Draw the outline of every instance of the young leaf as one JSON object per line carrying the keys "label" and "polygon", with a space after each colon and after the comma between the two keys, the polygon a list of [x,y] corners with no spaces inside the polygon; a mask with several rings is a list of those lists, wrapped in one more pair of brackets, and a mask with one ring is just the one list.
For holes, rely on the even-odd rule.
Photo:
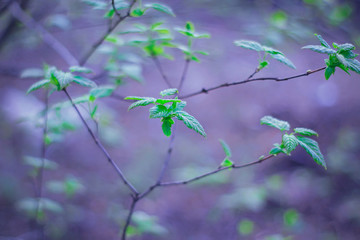
{"label": "young leaf", "polygon": [[136,107],[142,106],[146,106],[148,105],[156,102],[156,99],[155,98],[147,97],[142,100],[137,101],[133,103],[129,106],[128,110],[130,110]]}
{"label": "young leaf", "polygon": [[335,67],[329,66],[327,66],[325,70],[325,79],[327,80],[329,79],[331,75],[335,73]]}
{"label": "young leaf", "polygon": [[232,156],[231,150],[227,143],[223,140],[221,139],[219,139],[220,142],[224,151],[226,156],[229,158]]}
{"label": "young leaf", "polygon": [[289,154],[297,147],[298,143],[298,142],[295,136],[293,135],[284,134],[282,138],[282,142],[285,147],[287,153]]}
{"label": "young leaf", "polygon": [[146,97],[131,96],[126,97],[123,99],[127,100],[136,100],[136,101],[140,100],[144,100]]}
{"label": "young leaf", "polygon": [[307,153],[311,156],[316,163],[322,166],[326,169],[327,169],[325,161],[323,156],[319,148],[318,144],[315,140],[305,137],[300,136],[296,136],[296,137],[298,140],[299,145],[305,149]]}
{"label": "young leaf", "polygon": [[191,129],[192,129],[201,135],[205,137],[206,137],[206,134],[201,124],[192,116],[186,112],[184,111],[178,111],[176,114],[176,118],[181,121],[183,121],[186,126]]}
{"label": "young leaf", "polygon": [[91,73],[94,72],[90,69],[86,67],[80,66],[72,66],[68,69],[72,72],[87,73]]}
{"label": "young leaf", "polygon": [[186,30],[191,32],[195,32],[195,28],[193,23],[189,21],[187,21],[185,26]]}
{"label": "young leaf", "polygon": [[360,62],[358,60],[354,59],[346,59],[349,69],[350,69],[355,72],[359,74],[360,74]]}
{"label": "young leaf", "polygon": [[305,128],[296,128],[295,127],[294,132],[304,136],[318,136],[318,133],[313,130]]}
{"label": "young leaf", "polygon": [[273,54],[278,54],[285,55],[280,51],[275,49],[267,46],[262,46],[264,52],[265,51],[266,53]]}
{"label": "young leaf", "polygon": [[89,87],[92,88],[97,86],[96,83],[89,79],[85,78],[81,76],[74,76],[73,78],[73,82],[74,82],[80,85],[85,87]]}
{"label": "young leaf", "polygon": [[222,161],[221,166],[224,167],[230,167],[234,165],[234,163],[227,157]]}
{"label": "young leaf", "polygon": [[31,92],[44,87],[45,86],[47,86],[50,82],[51,81],[46,79],[44,80],[43,80],[36,82],[29,87],[29,89],[28,89],[26,94],[32,93]]}
{"label": "young leaf", "polygon": [[326,54],[332,54],[336,53],[336,51],[330,48],[325,47],[320,45],[308,45],[301,48],[304,49],[309,49],[316,52]]}
{"label": "young leaf", "polygon": [[146,4],[145,7],[148,8],[153,8],[153,9],[167,14],[175,17],[175,15],[171,8],[169,6],[162,4],[156,3],[152,3],[150,4]]}
{"label": "young leaf", "polygon": [[[96,98],[99,98],[111,96],[114,90],[115,90],[113,86],[99,86],[101,87],[94,88],[90,90],[90,95]],[[137,100],[142,100],[140,99],[134,99]],[[134,100],[133,98],[132,100]]]}
{"label": "young leaf", "polygon": [[334,48],[338,49],[339,52],[354,50],[355,48],[355,46],[349,43],[345,43],[345,44],[336,45],[336,47]]}
{"label": "young leaf", "polygon": [[319,39],[319,40],[321,43],[321,45],[327,48],[331,48],[329,44],[323,39],[321,35],[317,34],[314,35]]}
{"label": "young leaf", "polygon": [[27,165],[31,166],[35,168],[39,168],[44,167],[45,169],[54,170],[57,168],[58,164],[53,161],[47,159],[37,158],[38,157],[25,156],[24,159],[24,163]]}
{"label": "young leaf", "polygon": [[277,119],[271,116],[264,116],[261,120],[260,122],[262,126],[264,124],[281,130],[282,131],[288,131],[290,128],[290,126],[288,122]]}
{"label": "young leaf", "polygon": [[172,102],[172,103],[175,102],[181,102],[181,100],[177,99],[156,99],[156,103],[163,104],[169,103]]}
{"label": "young leaf", "polygon": [[270,150],[269,154],[272,155],[276,155],[281,153],[285,153],[286,155],[286,152],[281,148],[279,144],[274,144],[274,147]]}
{"label": "young leaf", "polygon": [[20,77],[23,78],[37,78],[44,77],[44,71],[42,69],[34,68],[30,68],[23,70],[21,73]]}
{"label": "young leaf", "polygon": [[57,90],[59,91],[65,88],[74,80],[74,76],[70,73],[66,72],[64,72],[57,70],[59,71],[55,71],[52,75],[52,80],[56,80],[57,82],[56,87],[57,85]]}
{"label": "young leaf", "polygon": [[248,49],[260,52],[261,51],[263,51],[263,49],[262,45],[254,41],[242,40],[233,41],[235,42],[233,43],[237,46]]}
{"label": "young leaf", "polygon": [[160,92],[160,94],[162,97],[167,96],[173,95],[178,93],[178,89],[174,88],[169,88],[171,89],[166,89]]}
{"label": "young leaf", "polygon": [[166,106],[162,105],[157,105],[149,109],[149,114],[150,112],[149,118],[164,118],[169,116],[170,114],[170,112]]}
{"label": "young leaf", "polygon": [[172,118],[168,117],[164,118],[162,120],[163,124],[162,122],[162,128],[163,132],[167,137],[171,136],[171,127],[174,123],[174,120]]}
{"label": "young leaf", "polygon": [[269,55],[278,61],[290,67],[291,68],[296,69],[295,65],[287,58],[284,55],[280,54],[271,54]]}
{"label": "young leaf", "polygon": [[133,17],[138,17],[142,16],[145,12],[145,9],[137,8],[132,10],[130,15]]}

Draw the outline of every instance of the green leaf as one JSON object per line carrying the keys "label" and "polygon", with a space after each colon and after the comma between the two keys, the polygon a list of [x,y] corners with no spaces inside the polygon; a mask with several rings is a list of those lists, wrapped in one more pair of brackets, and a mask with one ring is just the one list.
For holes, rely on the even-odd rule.
{"label": "green leaf", "polygon": [[153,23],[150,27],[151,31],[152,30],[158,29],[156,28],[160,26],[164,23],[162,22],[155,22],[157,23]]}
{"label": "green leaf", "polygon": [[288,154],[283,150],[285,149],[282,149],[280,145],[276,143],[275,145],[274,143],[274,147],[270,150],[269,154],[271,155],[275,155],[275,156],[281,153],[283,153]]}
{"label": "green leaf", "polygon": [[318,136],[318,133],[313,130],[305,128],[296,128],[295,127],[294,132],[304,136]]}
{"label": "green leaf", "polygon": [[93,7],[93,9],[98,9],[102,10],[107,8],[107,3],[102,1],[96,0],[82,0],[82,2],[84,2],[89,5]]}
{"label": "green leaf", "polygon": [[230,158],[232,155],[230,147],[228,145],[224,140],[220,139],[219,138],[220,144],[221,144],[226,156]]}
{"label": "green leaf", "polygon": [[171,89],[166,89],[160,92],[160,94],[162,97],[167,96],[174,95],[178,93],[178,89],[176,88],[169,88]]}
{"label": "green leaf", "polygon": [[309,49],[316,52],[326,54],[332,54],[336,53],[336,51],[330,48],[325,47],[320,45],[308,45],[301,48],[304,49]]}
{"label": "green leaf", "polygon": [[263,61],[261,62],[260,62],[258,67],[259,69],[260,70],[268,66],[269,64],[269,62],[267,61]]}
{"label": "green leaf", "polygon": [[[90,90],[90,95],[96,98],[101,98],[111,96],[114,90],[115,90],[113,86],[99,86],[101,87],[94,88]],[[133,100],[142,100],[140,99],[130,99]]]}
{"label": "green leaf", "polygon": [[177,119],[184,122],[183,123],[189,128],[192,129],[201,135],[205,137],[206,137],[206,134],[202,126],[195,118],[196,117],[191,116],[191,115],[184,111],[178,111],[176,114]]}
{"label": "green leaf", "polygon": [[329,79],[331,75],[335,73],[335,67],[329,66],[327,66],[325,70],[325,79],[327,80]]}
{"label": "green leaf", "polygon": [[355,72],[359,74],[360,74],[360,62],[358,60],[354,59],[346,59],[349,69],[350,69]]}
{"label": "green leaf", "polygon": [[58,166],[58,164],[53,161],[47,159],[37,158],[38,157],[25,156],[24,159],[24,163],[27,165],[31,166],[35,168],[42,168],[50,170],[55,170]]}
{"label": "green leaf", "polygon": [[297,223],[299,219],[299,215],[297,211],[294,209],[290,209],[288,210],[284,213],[283,218],[284,224],[287,226],[291,226],[289,227],[296,225],[296,223]]}
{"label": "green leaf", "polygon": [[122,66],[121,69],[126,75],[134,80],[139,82],[143,82],[142,70],[140,66],[136,64],[126,64]]}
{"label": "green leaf", "polygon": [[331,49],[330,45],[323,39],[321,35],[317,34],[314,35],[319,39],[319,40],[321,43],[321,45],[327,48],[330,48]]}
{"label": "green leaf", "polygon": [[74,76],[70,73],[68,72],[64,72],[57,70],[52,75],[52,81],[53,79],[56,83],[57,89],[59,91],[65,88],[74,80]]}
{"label": "green leaf", "polygon": [[186,30],[191,32],[195,32],[195,28],[193,23],[189,21],[187,21],[185,26]]}
{"label": "green leaf", "polygon": [[345,44],[336,45],[336,47],[334,46],[337,50],[338,49],[339,52],[354,50],[355,48],[355,46],[349,43],[345,43]]}
{"label": "green leaf", "polygon": [[263,51],[263,49],[262,45],[254,41],[242,40],[233,41],[235,42],[233,43],[237,46],[248,49],[260,52],[261,51]]}
{"label": "green leaf", "polygon": [[178,103],[177,102],[173,103],[173,104],[170,109],[171,111],[175,113],[179,111],[184,110],[182,109],[186,106],[186,102],[184,101],[182,101]]}
{"label": "green leaf", "polygon": [[245,220],[240,221],[238,225],[238,231],[241,235],[246,236],[251,234],[252,232],[253,234],[254,228],[254,222],[250,220],[245,219]]}
{"label": "green leaf", "polygon": [[73,78],[73,82],[74,82],[82,86],[88,87],[92,88],[97,86],[96,83],[91,80],[81,76],[74,76]]}
{"label": "green leaf", "polygon": [[68,69],[72,72],[87,73],[92,73],[93,71],[89,68],[81,66],[72,66]]}
{"label": "green leaf", "polygon": [[142,100],[137,101],[133,103],[129,106],[128,110],[130,110],[137,107],[142,106],[146,106],[148,105],[156,102],[156,99],[155,98],[147,97]]}
{"label": "green leaf", "polygon": [[289,154],[297,147],[298,143],[297,138],[293,135],[284,134],[282,138],[282,143],[285,147],[287,153]]}
{"label": "green leaf", "polygon": [[221,166],[224,167],[230,167],[234,165],[234,163],[227,157],[222,161]]}
{"label": "green leaf", "polygon": [[181,102],[181,100],[177,99],[156,99],[156,103],[163,104],[169,103],[172,102],[170,103],[177,102]]}
{"label": "green leaf", "polygon": [[39,78],[44,77],[44,71],[42,69],[36,68],[30,68],[23,70],[21,73],[20,77],[23,78]]}
{"label": "green leaf", "polygon": [[207,56],[209,55],[209,53],[204,51],[194,51],[194,53],[195,53]]}
{"label": "green leaf", "polygon": [[167,14],[173,16],[175,16],[174,12],[172,10],[169,6],[162,4],[156,3],[152,3],[150,4],[146,4],[145,7],[148,8],[153,8],[153,9]]}
{"label": "green leaf", "polygon": [[43,80],[36,82],[29,87],[29,89],[28,89],[26,94],[28,94],[32,92],[33,91],[37,90],[46,86],[50,83],[50,80],[44,79],[46,80]]}
{"label": "green leaf", "polygon": [[135,101],[139,100],[143,100],[147,97],[130,96],[128,96],[123,99],[128,100],[137,100]]}
{"label": "green leaf", "polygon": [[162,105],[157,105],[149,109],[149,114],[150,112],[149,118],[164,118],[169,116],[170,114],[170,112],[166,106]]}
{"label": "green leaf", "polygon": [[271,54],[269,55],[278,61],[290,67],[291,68],[296,69],[295,65],[287,58],[284,55],[280,54]]}
{"label": "green leaf", "polygon": [[130,15],[133,17],[138,17],[142,16],[145,12],[145,9],[137,8],[132,10]]}
{"label": "green leaf", "polygon": [[260,121],[261,125],[265,124],[266,125],[279,129],[282,131],[288,131],[290,128],[290,126],[288,122],[277,119],[271,116],[264,116]]}
{"label": "green leaf", "polygon": [[162,122],[162,128],[164,135],[168,137],[171,136],[171,127],[174,123],[174,120],[172,118],[168,117],[164,118],[162,120],[163,124]]}
{"label": "green leaf", "polygon": [[263,47],[263,51],[267,52],[265,53],[274,54],[278,54],[285,55],[280,51],[275,49],[267,46],[261,46]]}
{"label": "green leaf", "polygon": [[305,149],[307,153],[311,156],[316,163],[322,166],[326,169],[327,169],[325,161],[323,156],[321,152],[317,142],[315,140],[305,137],[300,136],[296,136],[296,137],[298,140],[299,145]]}

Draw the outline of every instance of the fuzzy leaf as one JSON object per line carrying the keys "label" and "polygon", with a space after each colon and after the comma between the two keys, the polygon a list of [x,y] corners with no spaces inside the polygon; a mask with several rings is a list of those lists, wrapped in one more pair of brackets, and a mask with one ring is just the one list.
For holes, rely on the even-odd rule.
{"label": "fuzzy leaf", "polygon": [[311,156],[316,163],[322,166],[326,169],[327,168],[326,165],[324,158],[319,148],[318,143],[314,140],[306,137],[298,136],[297,137],[299,145],[305,149],[307,153]]}
{"label": "fuzzy leaf", "polygon": [[178,93],[178,89],[174,88],[169,88],[171,89],[166,89],[160,92],[160,94],[162,97],[167,96],[173,95]]}
{"label": "fuzzy leaf", "polygon": [[31,93],[31,92],[39,89],[42,88],[50,83],[50,80],[44,79],[46,80],[43,80],[36,82],[30,86],[28,90],[27,89],[27,94]]}
{"label": "fuzzy leaf", "polygon": [[53,80],[56,80],[58,84],[56,84],[59,91],[65,88],[74,80],[74,76],[70,73],[68,72],[64,72],[57,70],[59,71],[55,71],[52,75]]}
{"label": "fuzzy leaf", "polygon": [[264,124],[281,130],[282,131],[288,131],[290,128],[290,126],[288,122],[277,119],[271,116],[264,116],[261,120],[260,122],[262,126]]}
{"label": "fuzzy leaf", "polygon": [[96,83],[89,79],[85,78],[81,76],[77,76],[73,77],[73,82],[74,82],[82,86],[88,87],[92,88],[97,86]]}
{"label": "fuzzy leaf", "polygon": [[68,69],[72,72],[87,73],[91,73],[94,72],[90,69],[86,67],[80,66],[72,66]]}
{"label": "fuzzy leaf", "polygon": [[269,154],[272,155],[276,155],[281,153],[285,153],[286,155],[286,152],[281,148],[279,144],[274,144],[274,147],[270,150]]}
{"label": "fuzzy leaf", "polygon": [[360,74],[360,62],[358,60],[354,59],[346,59],[349,69],[350,69],[355,72],[359,74]]}
{"label": "fuzzy leaf", "polygon": [[150,4],[146,4],[145,7],[148,8],[153,8],[153,9],[167,14],[173,16],[175,16],[174,12],[172,10],[169,6],[162,4],[156,3],[152,3]]}
{"label": "fuzzy leaf", "polygon": [[128,110],[130,110],[137,107],[142,106],[146,106],[148,105],[156,102],[156,99],[155,98],[147,97],[142,100],[137,101],[133,103],[129,106]]}
{"label": "fuzzy leaf", "polygon": [[170,113],[167,107],[163,105],[157,105],[149,109],[149,114],[150,112],[149,118],[164,118],[169,116],[170,114]]}
{"label": "fuzzy leaf", "polygon": [[333,73],[334,75],[335,69],[335,67],[329,66],[327,68],[326,66],[325,73],[325,79],[328,80]]}
{"label": "fuzzy leaf", "polygon": [[313,130],[305,128],[296,128],[295,127],[294,132],[304,136],[318,136],[318,133]]}
{"label": "fuzzy leaf", "polygon": [[228,145],[224,140],[220,139],[219,138],[220,144],[221,144],[226,156],[230,158],[232,155],[230,147]]}
{"label": "fuzzy leaf", "polygon": [[287,58],[284,55],[280,54],[271,54],[269,55],[278,61],[290,67],[291,68],[296,69],[295,65]]}
{"label": "fuzzy leaf", "polygon": [[188,128],[192,129],[201,135],[205,137],[206,137],[206,134],[202,126],[197,120],[197,119],[186,112],[184,111],[178,111],[176,114],[177,119],[184,122],[184,123]]}
{"label": "fuzzy leaf", "polygon": [[330,45],[323,39],[321,35],[317,34],[314,35],[319,39],[319,40],[322,46],[327,47],[325,48],[330,48],[331,49]]}
{"label": "fuzzy leaf", "polygon": [[242,40],[233,41],[235,42],[233,43],[237,46],[248,49],[256,51],[263,51],[263,49],[262,45],[254,41]]}
{"label": "fuzzy leaf", "polygon": [[285,55],[280,51],[275,49],[267,46],[262,46],[264,51],[270,54],[278,54]]}
{"label": "fuzzy leaf", "polygon": [[353,50],[355,49],[355,46],[349,43],[345,43],[345,44],[336,45],[336,49],[340,50],[339,51],[339,52]]}
{"label": "fuzzy leaf", "polygon": [[[102,86],[95,88],[91,89],[90,94],[92,96],[96,98],[101,98],[111,96],[114,90],[115,90],[113,86]],[[139,100],[141,99],[136,99]]]}
{"label": "fuzzy leaf", "polygon": [[162,122],[162,128],[164,135],[168,137],[171,136],[171,128],[174,123],[174,120],[172,118],[168,117],[164,118],[162,120],[163,124]]}
{"label": "fuzzy leaf", "polygon": [[285,147],[286,150],[289,155],[297,146],[298,144],[298,142],[295,136],[293,135],[284,134],[282,138],[282,142]]}
{"label": "fuzzy leaf", "polygon": [[38,157],[25,156],[24,159],[24,163],[27,165],[31,166],[35,168],[41,168],[43,167],[45,169],[54,170],[57,168],[58,164],[53,161],[47,159],[37,158]]}
{"label": "fuzzy leaf", "polygon": [[301,48],[304,49],[309,49],[316,52],[326,54],[332,54],[336,53],[336,51],[330,48],[325,47],[320,45],[308,45]]}
{"label": "fuzzy leaf", "polygon": [[34,68],[30,68],[23,70],[21,73],[20,77],[23,78],[39,78],[44,77],[44,71],[42,69]]}

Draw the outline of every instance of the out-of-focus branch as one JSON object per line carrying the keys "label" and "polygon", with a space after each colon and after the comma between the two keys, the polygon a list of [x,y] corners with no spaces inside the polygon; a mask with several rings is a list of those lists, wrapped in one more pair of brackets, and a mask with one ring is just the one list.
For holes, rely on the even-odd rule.
{"label": "out-of-focus branch", "polygon": [[178,88],[179,93],[182,89],[187,73],[189,67],[190,61],[189,59],[186,59],[185,62],[184,70],[183,71],[180,81]]}
{"label": "out-of-focus branch", "polygon": [[16,1],[13,1],[13,2],[10,7],[10,11],[13,16],[21,22],[28,28],[36,31],[41,36],[45,43],[49,45],[52,48],[65,60],[68,65],[78,65],[78,61],[77,60],[66,47],[44,28],[39,24],[30,16],[25,12],[24,12]]}
{"label": "out-of-focus branch", "polygon": [[224,87],[228,87],[232,86],[239,85],[251,82],[260,81],[285,81],[305,76],[307,76],[314,73],[325,70],[326,66],[315,70],[309,70],[305,73],[289,77],[283,78],[268,77],[258,78],[250,78],[254,75],[249,76],[251,77],[245,80],[228,83],[224,83],[214,87],[208,88],[202,88],[202,90],[189,94],[178,97],[181,99],[189,98],[198,95],[210,92]]}
{"label": "out-of-focus branch", "polygon": [[163,79],[169,88],[172,88],[172,86],[165,73],[159,60],[157,56],[156,57],[155,55],[151,57],[153,60],[155,64],[155,65],[160,73]]}

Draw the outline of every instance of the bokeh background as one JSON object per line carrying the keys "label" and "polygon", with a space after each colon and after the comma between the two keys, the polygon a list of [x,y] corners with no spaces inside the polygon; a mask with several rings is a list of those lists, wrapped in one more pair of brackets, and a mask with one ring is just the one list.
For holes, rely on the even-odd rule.
{"label": "bokeh background", "polygon": [[[354,240],[360,237],[360,158],[360,100],[359,95],[360,77],[353,72],[350,76],[339,70],[327,82],[322,72],[285,82],[257,82],[221,89],[187,99],[187,111],[198,119],[208,133],[206,139],[178,123],[173,155],[165,177],[168,181],[186,179],[217,168],[225,156],[218,139],[224,139],[232,149],[234,162],[239,164],[253,161],[270,150],[273,143],[282,141],[280,133],[275,129],[260,125],[261,116],[270,115],[288,121],[292,127],[307,127],[319,132],[318,141],[328,166],[327,171],[316,165],[303,149],[298,149],[290,156],[279,156],[261,164],[244,169],[227,171],[190,185],[157,189],[137,205],[132,224],[131,239],[272,239],[339,239]],[[114,32],[116,43],[106,41],[85,65],[96,72],[87,76],[100,85],[118,83],[117,95],[124,96],[132,95],[157,97],[159,92],[167,87],[153,62],[142,51],[127,44],[137,34],[117,35],[136,23],[149,24],[162,20],[171,31],[175,26],[183,27],[187,21],[192,21],[198,31],[211,34],[211,39],[198,39],[194,47],[210,52],[210,56],[200,56],[201,63],[191,62],[183,90],[184,94],[223,83],[244,80],[256,69],[258,57],[255,52],[234,46],[233,41],[240,39],[254,40],[282,51],[298,67],[295,71],[273,60],[256,77],[286,77],[323,67],[325,56],[300,48],[305,45],[319,44],[313,33],[321,34],[328,42],[344,43],[349,42],[360,48],[359,1],[315,0],[272,1],[258,0],[247,1],[174,0],[162,2],[173,8],[176,18],[151,10],[144,17],[125,20]],[[44,42],[38,32],[15,19],[7,1],[0,1],[0,8],[0,190],[0,239],[34,239],[36,228],[32,215],[36,195],[33,182],[34,168],[29,157],[39,157],[41,153],[44,100],[44,91],[39,91],[26,96],[26,90],[36,79],[20,77],[23,70],[29,68],[41,68],[45,63],[66,71],[69,65]],[[46,239],[118,239],[131,201],[128,192],[82,125],[73,109],[65,105],[59,111],[51,110],[49,118],[49,144],[46,151],[46,158],[58,164],[44,173],[42,196],[48,201],[43,218]],[[137,188],[144,190],[156,180],[167,152],[169,139],[162,134],[160,121],[148,118],[148,107],[127,111],[129,103],[111,97],[97,100],[98,110],[95,123],[88,115],[88,104],[81,105],[81,109],[114,158]],[[92,8],[88,1],[63,1],[23,0],[21,4],[24,11],[69,49],[79,60],[108,29],[109,20],[104,18],[105,10]],[[171,83],[178,85],[184,65],[184,57],[178,49],[167,49],[175,60],[159,59]],[[133,67],[135,77],[116,78],[110,71],[127,64]],[[66,95],[55,92],[50,97],[50,106],[66,101]],[[89,91],[79,86],[72,86],[68,90],[75,98]],[[185,38],[173,30],[175,42],[186,42]]]}

